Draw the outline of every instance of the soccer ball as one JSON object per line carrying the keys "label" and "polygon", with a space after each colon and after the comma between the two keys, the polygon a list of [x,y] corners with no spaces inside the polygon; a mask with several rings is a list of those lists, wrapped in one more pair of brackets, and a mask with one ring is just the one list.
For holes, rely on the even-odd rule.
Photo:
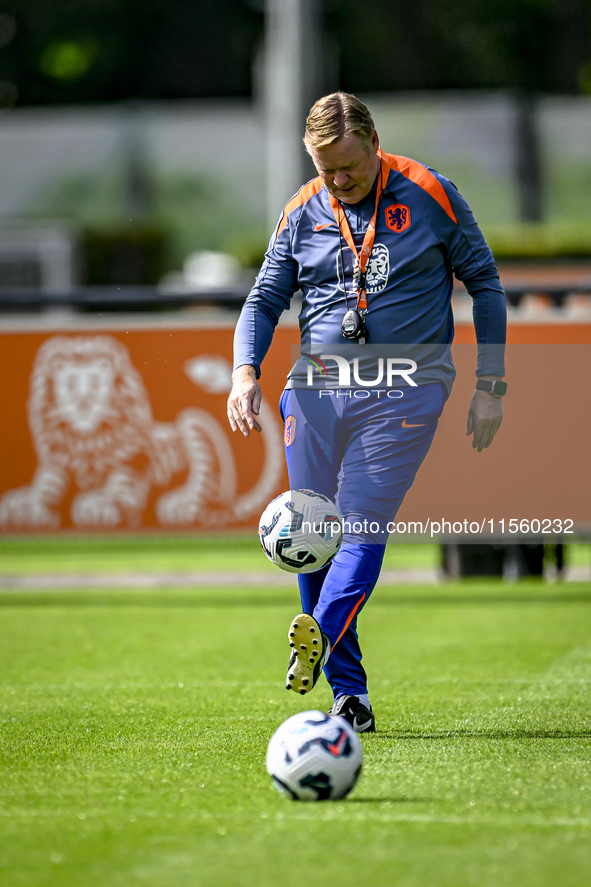
{"label": "soccer ball", "polygon": [[360,741],[352,726],[342,717],[334,717],[318,711],[305,711],[292,716],[279,727],[269,742],[266,759],[266,768],[278,790],[296,800],[336,800],[344,798],[356,784],[362,767],[363,754]]}
{"label": "soccer ball", "polygon": [[273,500],[265,509],[259,523],[259,537],[266,556],[280,568],[289,572],[307,573],[319,570],[332,560],[339,549],[342,539],[342,519],[334,503],[327,497],[309,490],[299,489],[285,492]]}

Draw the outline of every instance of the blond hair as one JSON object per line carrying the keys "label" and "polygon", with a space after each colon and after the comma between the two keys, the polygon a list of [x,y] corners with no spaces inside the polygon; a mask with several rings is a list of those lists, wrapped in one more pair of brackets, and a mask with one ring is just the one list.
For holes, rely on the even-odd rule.
{"label": "blond hair", "polygon": [[304,141],[307,150],[324,148],[338,139],[350,133],[355,133],[368,147],[372,135],[375,130],[374,122],[367,107],[355,96],[339,91],[319,99],[311,109],[307,119]]}

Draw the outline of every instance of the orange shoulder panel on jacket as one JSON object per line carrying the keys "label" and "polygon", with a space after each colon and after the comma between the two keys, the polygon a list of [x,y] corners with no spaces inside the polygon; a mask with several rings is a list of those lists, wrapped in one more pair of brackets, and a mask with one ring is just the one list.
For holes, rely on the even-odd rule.
{"label": "orange shoulder panel on jacket", "polygon": [[392,155],[379,151],[391,168],[396,170],[428,192],[439,204],[453,221],[457,224],[457,219],[450,202],[448,195],[440,182],[428,169],[418,162],[403,156]]}
{"label": "orange shoulder panel on jacket", "polygon": [[287,204],[284,209],[282,217],[277,230],[277,237],[279,235],[287,223],[289,214],[295,209],[305,203],[322,189],[323,185],[321,178],[317,177],[302,187],[292,199]]}

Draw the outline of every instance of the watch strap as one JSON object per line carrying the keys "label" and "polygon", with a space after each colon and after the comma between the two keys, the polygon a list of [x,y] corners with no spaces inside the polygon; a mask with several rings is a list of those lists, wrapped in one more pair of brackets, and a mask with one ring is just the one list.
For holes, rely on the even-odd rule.
{"label": "watch strap", "polygon": [[497,397],[502,397],[506,394],[507,388],[507,383],[502,380],[489,381],[489,380],[478,379],[476,386],[476,390],[483,390]]}

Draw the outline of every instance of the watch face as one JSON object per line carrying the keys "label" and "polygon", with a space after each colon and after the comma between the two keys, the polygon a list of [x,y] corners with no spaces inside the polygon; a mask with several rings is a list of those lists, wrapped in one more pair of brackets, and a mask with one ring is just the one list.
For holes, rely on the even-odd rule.
{"label": "watch face", "polygon": [[501,397],[505,395],[507,390],[507,382],[500,380],[495,380],[492,384],[491,393],[497,397]]}

